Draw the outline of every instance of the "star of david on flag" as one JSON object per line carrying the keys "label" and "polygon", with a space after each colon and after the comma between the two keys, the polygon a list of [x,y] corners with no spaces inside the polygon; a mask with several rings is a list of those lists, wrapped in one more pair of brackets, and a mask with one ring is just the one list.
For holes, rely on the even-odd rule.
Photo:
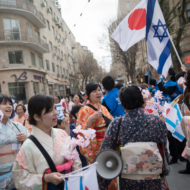
{"label": "star of david on flag", "polygon": [[170,41],[169,34],[167,29],[165,20],[159,4],[157,0],[142,0],[134,9],[134,10],[125,17],[116,29],[111,36],[119,45],[122,50],[126,51],[135,44],[144,38],[146,38],[147,43],[148,55],[148,63],[156,69],[158,73],[163,75],[166,77],[169,69],[172,64],[170,45]]}
{"label": "star of david on flag", "polygon": [[[157,37],[159,39],[160,43],[162,42],[163,38],[167,38],[166,37],[168,38],[168,36],[166,24],[162,24],[162,23],[160,19],[159,20],[157,25],[153,25],[154,31],[155,29],[154,37]],[[161,27],[163,30],[163,31],[160,29]]]}
{"label": "star of david on flag", "polygon": [[172,64],[171,54],[170,45],[170,40],[164,17],[159,4],[157,0],[148,0],[147,9],[147,20],[146,35],[148,54],[148,63],[152,65],[157,71],[159,74],[163,74],[166,78],[169,69]]}

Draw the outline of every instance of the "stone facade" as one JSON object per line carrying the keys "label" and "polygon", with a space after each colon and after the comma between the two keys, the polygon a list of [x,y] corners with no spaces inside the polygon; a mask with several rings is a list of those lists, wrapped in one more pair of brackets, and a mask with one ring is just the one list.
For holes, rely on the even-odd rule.
{"label": "stone facade", "polygon": [[[36,1],[30,0],[9,0],[1,2],[0,6],[0,23],[1,27],[0,34],[0,93],[9,95],[17,100],[23,100],[28,101],[30,97],[37,93],[41,93],[64,96],[71,93],[77,93],[80,89],[78,88],[81,80],[76,74],[77,71],[78,57],[77,47],[75,37],[63,19],[61,13],[61,8],[58,1],[50,0],[40,0]],[[20,84],[25,87],[19,87]]]}
{"label": "stone facade", "polygon": [[[188,68],[190,65],[190,1],[188,4],[187,2],[185,17],[186,17],[188,22],[186,26],[185,33],[180,44],[181,49],[183,53],[183,57],[181,57],[183,63],[185,63]],[[180,17],[176,17],[174,20],[175,24],[175,28],[176,30],[180,28]],[[172,10],[172,8],[176,6],[178,2],[178,0],[170,0],[169,2],[170,10]],[[177,8],[177,14],[179,14],[181,9],[180,4],[179,5]],[[170,34],[174,37],[176,34],[174,33],[172,33]]]}

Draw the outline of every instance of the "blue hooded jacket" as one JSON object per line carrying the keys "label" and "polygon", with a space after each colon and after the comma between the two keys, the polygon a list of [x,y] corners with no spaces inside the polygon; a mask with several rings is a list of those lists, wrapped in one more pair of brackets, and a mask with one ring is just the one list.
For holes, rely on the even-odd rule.
{"label": "blue hooded jacket", "polygon": [[124,108],[122,106],[119,99],[119,89],[115,88],[111,90],[110,90],[103,99],[102,102],[103,100],[108,107],[109,107],[111,115],[115,118],[117,117],[124,116],[125,114]]}

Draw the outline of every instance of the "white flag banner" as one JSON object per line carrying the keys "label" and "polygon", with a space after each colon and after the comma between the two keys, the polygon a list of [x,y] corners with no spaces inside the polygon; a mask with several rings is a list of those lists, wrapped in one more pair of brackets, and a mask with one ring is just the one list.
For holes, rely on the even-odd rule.
{"label": "white flag banner", "polygon": [[96,165],[91,166],[89,169],[88,169],[83,172],[84,177],[83,181],[84,179],[84,182],[85,190],[97,190],[99,189],[98,185],[97,174],[96,169]]}
{"label": "white flag banner", "polygon": [[165,20],[161,9],[158,0],[148,0],[147,15],[147,19],[146,36],[148,51],[148,63],[150,64],[156,69],[159,74],[163,74],[166,78],[169,69],[172,64],[171,54],[170,45],[170,40]]}
{"label": "white flag banner", "polygon": [[146,30],[146,20],[147,0],[142,0],[121,22],[111,36],[119,45],[123,51],[126,51],[135,44],[139,41],[145,38]]}
{"label": "white flag banner", "polygon": [[163,74],[166,77],[169,69],[172,64],[170,45],[170,40],[169,35],[164,17],[159,4],[158,0],[142,0],[121,22],[111,36],[119,45],[122,50],[126,51],[135,44],[144,38],[146,38],[147,43],[148,55],[148,63],[156,69],[159,74]]}
{"label": "white flag banner", "polygon": [[[65,190],[99,190],[97,177],[96,166],[97,165],[93,165],[89,167],[89,168],[84,171],[82,171],[72,175],[72,177],[66,176],[69,180],[67,181],[65,181]],[[75,177],[76,176],[78,177]]]}
{"label": "white flag banner", "polygon": [[165,116],[167,129],[171,132],[173,136],[181,142],[185,139],[184,133],[183,132],[181,128],[181,125],[182,115],[178,105],[176,104],[173,108],[170,104],[166,103],[165,104],[165,111],[163,115]]}
{"label": "white flag banner", "polygon": [[81,177],[72,177],[67,179],[69,180],[67,181],[65,181],[65,185],[64,190],[85,190],[84,187],[83,182],[83,178]]}

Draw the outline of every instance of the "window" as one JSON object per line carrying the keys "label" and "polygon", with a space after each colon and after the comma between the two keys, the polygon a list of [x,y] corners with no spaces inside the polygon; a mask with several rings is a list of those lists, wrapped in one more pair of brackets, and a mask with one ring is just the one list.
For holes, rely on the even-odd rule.
{"label": "window", "polygon": [[28,34],[31,38],[33,37],[33,33],[31,25],[30,26],[27,22],[27,26]]}
{"label": "window", "polygon": [[41,92],[42,94],[46,94],[45,91],[45,84],[43,83],[41,83]]}
{"label": "window", "polygon": [[44,68],[43,64],[43,60],[40,56],[39,59],[39,64],[40,68]]}
{"label": "window", "polygon": [[60,74],[62,74],[62,67],[60,67]]}
{"label": "window", "polygon": [[12,52],[8,52],[9,62],[9,64],[22,64],[23,62],[22,51],[10,51]]}
{"label": "window", "polygon": [[55,30],[53,26],[52,27],[52,32],[55,36]]}
{"label": "window", "polygon": [[130,5],[128,1],[126,4],[128,10],[129,8],[130,10]]}
{"label": "window", "polygon": [[63,52],[61,50],[61,58],[63,58]]}
{"label": "window", "polygon": [[16,7],[16,0],[12,0],[10,1],[6,0],[2,0],[1,3],[1,5],[7,6],[8,5],[10,7]]}
{"label": "window", "polygon": [[52,71],[55,72],[55,65],[56,64],[52,63]]}
{"label": "window", "polygon": [[63,67],[63,74],[65,77],[65,69]]}
{"label": "window", "polygon": [[36,66],[35,60],[35,56],[32,52],[31,55],[31,61],[33,66]]}
{"label": "window", "polygon": [[54,96],[53,91],[53,86],[52,85],[48,85],[49,91],[49,95]]}
{"label": "window", "polygon": [[13,82],[15,83],[8,83],[9,93],[10,97],[12,97],[16,100],[14,101],[21,101],[19,100],[26,101],[26,95],[27,83],[21,82],[17,82],[19,83]]}
{"label": "window", "polygon": [[57,74],[59,74],[59,66],[57,64]]}
{"label": "window", "polygon": [[50,70],[49,61],[47,59],[46,61],[46,67],[49,72]]}
{"label": "window", "polygon": [[190,3],[187,3],[186,10],[186,14],[188,22],[190,22]]}
{"label": "window", "polygon": [[35,95],[40,93],[39,92],[38,82],[33,82],[33,90]]}
{"label": "window", "polygon": [[53,43],[49,42],[49,48],[51,52],[52,50],[52,44]]}
{"label": "window", "polygon": [[48,19],[47,22],[47,27],[50,31],[50,25]]}
{"label": "window", "polygon": [[40,36],[39,32],[35,31],[36,35],[36,42],[40,44]]}
{"label": "window", "polygon": [[58,96],[58,91],[57,84],[54,84],[54,90],[55,96]]}
{"label": "window", "polygon": [[20,31],[19,20],[13,19],[3,19],[4,28],[5,34],[5,40],[18,40],[22,39],[20,37]]}
{"label": "window", "polygon": [[63,85],[59,85],[59,88],[60,96],[64,96],[64,86]]}

